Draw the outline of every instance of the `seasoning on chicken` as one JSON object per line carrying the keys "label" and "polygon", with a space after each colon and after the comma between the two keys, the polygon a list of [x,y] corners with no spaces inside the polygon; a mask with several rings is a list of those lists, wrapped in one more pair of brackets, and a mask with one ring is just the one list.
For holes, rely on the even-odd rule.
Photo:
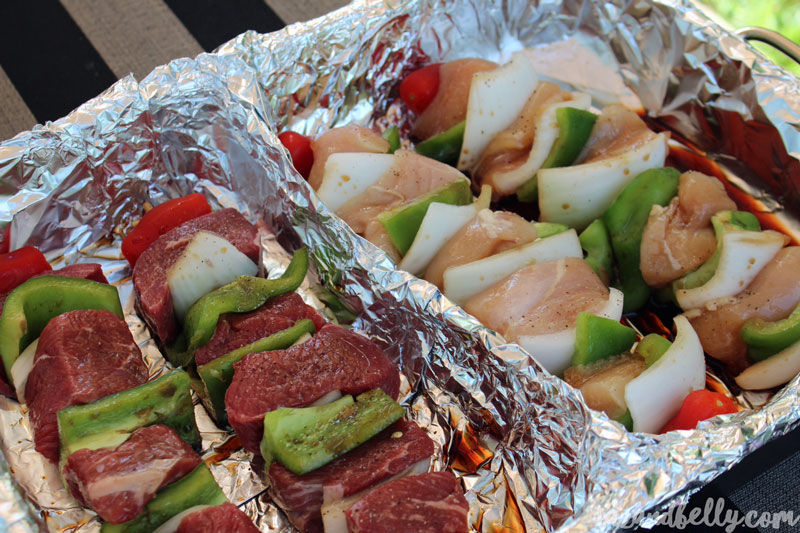
{"label": "seasoning on chicken", "polygon": [[706,308],[697,311],[697,315],[689,319],[701,341],[704,351],[709,355],[725,363],[732,374],[737,374],[750,364],[747,358],[747,347],[741,338],[740,331],[745,321],[752,318],[759,318],[770,321],[781,319],[789,315],[800,301],[800,284],[796,275],[800,270],[800,247],[789,247],[781,250],[775,256],[743,291],[730,299],[730,303],[717,305],[710,309]]}
{"label": "seasoning on chicken", "polygon": [[322,182],[325,165],[329,156],[334,153],[354,152],[385,153],[389,152],[389,142],[371,129],[357,125],[348,125],[327,131],[311,142],[311,148],[313,152],[314,160],[308,179],[309,184],[316,190]]}
{"label": "seasoning on chicken", "polygon": [[472,220],[458,231],[440,250],[429,264],[423,277],[442,289],[444,271],[451,267],[468,263],[526,244],[535,240],[538,235],[534,225],[514,213],[483,209]]}
{"label": "seasoning on chicken", "polygon": [[441,65],[439,72],[440,79],[438,91],[432,102],[428,106],[417,118],[412,133],[417,138],[426,139],[444,131],[464,120],[466,116],[470,88],[473,75],[479,72],[492,70],[497,67],[496,63],[482,59],[466,58],[445,63]]}
{"label": "seasoning on chicken", "polygon": [[583,259],[568,258],[560,260],[531,265],[517,271],[498,284],[472,298],[465,304],[464,309],[475,316],[486,326],[501,333],[509,342],[515,342],[520,336],[554,333],[574,326],[578,313],[597,311],[605,306],[609,298],[609,291],[588,264]]}
{"label": "seasoning on chicken", "polygon": [[667,207],[654,206],[651,212],[642,237],[640,266],[643,278],[648,285],[655,287],[662,287],[703,264],[713,253],[716,246],[716,237],[710,221],[712,216],[719,211],[736,209],[736,205],[727,195],[721,182],[717,179],[691,170],[681,175],[678,194]]}
{"label": "seasoning on chicken", "polygon": [[522,176],[522,179],[515,179],[511,172],[527,164],[537,133],[537,124],[545,111],[555,104],[570,100],[573,95],[550,82],[540,82],[535,90],[528,99],[521,113],[511,125],[492,139],[480,158],[472,176],[478,183],[491,185],[496,196],[504,196],[512,193],[523,183],[533,176],[549,152],[549,146],[539,162],[530,174]]}

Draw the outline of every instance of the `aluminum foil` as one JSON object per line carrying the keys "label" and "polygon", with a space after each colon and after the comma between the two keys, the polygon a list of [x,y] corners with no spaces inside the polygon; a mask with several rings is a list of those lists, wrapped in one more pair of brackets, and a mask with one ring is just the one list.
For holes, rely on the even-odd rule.
{"label": "aluminum foil", "polygon": [[[796,378],[763,407],[702,424],[698,431],[658,436],[631,433],[585,406],[579,393],[545,372],[517,346],[508,344],[444,298],[433,286],[397,270],[384,254],[357,236],[324,208],[294,169],[274,134],[287,126],[309,134],[350,122],[410,125],[394,91],[398,78],[421,63],[470,56],[501,59],[519,48],[576,36],[615,59],[621,75],[644,103],[650,121],[716,161],[735,185],[758,199],[762,208],[795,235],[800,176],[800,89],[796,80],[686,4],[669,2],[522,1],[370,1],[355,3],[326,17],[267,35],[246,33],[223,46],[215,54],[171,62],[139,82],[127,77],[62,120],[23,133],[0,146],[0,220],[12,220],[13,247],[32,244],[67,263],[100,260],[111,281],[119,285],[130,323],[154,373],[164,365],[140,320],[131,312],[130,273],[119,254],[119,242],[147,200],[155,203],[200,189],[218,206],[235,207],[270,228],[263,243],[269,261],[285,262],[285,252],[306,244],[312,252],[313,274],[303,295],[311,301],[318,286],[332,290],[359,315],[353,327],[380,342],[401,368],[407,388],[403,403],[437,443],[436,468],[450,468],[461,478],[469,503],[473,530],[610,530],[677,503],[767,441],[796,427],[800,418],[800,382]],[[0,445],[15,476],[0,475],[0,490],[11,495],[17,486],[44,513],[38,517],[13,498],[0,510],[3,521],[23,532],[46,520],[49,530],[94,531],[98,521],[70,501],[33,451],[24,413],[11,401],[0,404]],[[227,449],[229,435],[215,427],[197,406],[207,459],[224,492],[254,518],[263,532],[292,529],[263,491],[263,483],[241,450]]]}

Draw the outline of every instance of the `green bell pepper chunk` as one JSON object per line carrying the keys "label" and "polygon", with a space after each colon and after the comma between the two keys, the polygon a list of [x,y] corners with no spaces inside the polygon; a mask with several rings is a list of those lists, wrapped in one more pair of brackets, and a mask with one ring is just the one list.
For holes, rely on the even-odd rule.
{"label": "green bell pepper chunk", "polygon": [[538,179],[534,176],[517,189],[516,194],[518,201],[526,203],[532,203],[538,201]]}
{"label": "green bell pepper chunk", "polygon": [[646,367],[650,367],[671,347],[672,343],[665,338],[655,333],[651,333],[644,337],[637,346],[634,351],[643,357]]}
{"label": "green bell pepper chunk", "polygon": [[666,206],[678,192],[680,172],[673,168],[649,169],[640,174],[629,183],[601,218],[608,229],[617,266],[617,282],[624,295],[624,304],[623,311],[627,313],[641,308],[648,300],[651,290],[642,277],[640,266],[640,251],[643,232],[653,205]]}
{"label": "green bell pepper chunk", "polygon": [[613,252],[610,237],[607,228],[601,219],[595,219],[579,236],[579,240],[582,248],[586,253],[586,261],[591,267],[607,287],[610,283],[610,279],[613,265]]}
{"label": "green bell pepper chunk", "polygon": [[305,277],[309,263],[308,253],[305,247],[297,250],[283,275],[276,279],[267,279],[248,276],[241,276],[231,283],[223,286],[203,296],[190,307],[185,318],[182,337],[167,349],[167,357],[174,366],[186,366],[193,362],[195,351],[209,342],[214,333],[220,316],[226,313],[242,313],[252,311],[258,308],[271,298],[297,289]]}
{"label": "green bell pepper chunk", "polygon": [[748,347],[748,354],[752,361],[762,361],[783,350],[800,340],[800,303],[787,318],[771,322],[758,318],[749,319],[745,322],[740,331],[740,336]]}
{"label": "green bell pepper chunk", "polygon": [[561,233],[566,231],[570,228],[563,224],[558,223],[546,222],[533,222],[534,226],[537,232],[537,238],[544,238]]}
{"label": "green bell pepper chunk", "polygon": [[137,387],[108,396],[88,404],[72,406],[57,412],[62,463],[75,451],[86,448],[92,450],[102,448],[115,447],[122,443],[137,429],[155,424],[163,424],[173,428],[184,441],[196,447],[200,445],[200,436],[195,422],[189,375],[182,370],[174,370],[166,375]]}
{"label": "green bell pepper chunk", "polygon": [[576,325],[576,335],[575,350],[572,356],[571,362],[573,366],[588,365],[628,351],[636,340],[636,331],[614,320],[582,312],[578,314]]}
{"label": "green bell pepper chunk", "polygon": [[114,524],[104,523],[101,528],[101,533],[148,533],[155,530],[171,518],[186,510],[199,505],[217,506],[226,503],[227,499],[208,468],[205,464],[201,463],[189,474],[177,481],[161,489],[136,518],[121,524]]}
{"label": "green bell pepper chunk", "polygon": [[614,419],[625,427],[629,431],[633,432],[633,423],[632,416],[629,409],[624,412],[624,414]]}
{"label": "green bell pepper chunk", "polygon": [[306,334],[312,334],[316,331],[313,322],[309,319],[304,319],[296,322],[292,327],[241,347],[198,367],[197,372],[202,381],[206,398],[210,404],[215,420],[222,424],[226,423],[225,394],[232,381],[234,372],[233,365],[251,353],[285,349],[291,346],[301,337]]}
{"label": "green bell pepper chunk", "polygon": [[722,211],[712,216],[711,222],[714,229],[717,243],[715,251],[701,266],[672,283],[673,294],[681,289],[692,289],[703,285],[712,278],[717,268],[721,254],[722,238],[725,233],[732,231],[760,231],[760,224],[757,218],[751,213],[743,211]]}
{"label": "green bell pepper chunk", "polygon": [[559,128],[559,134],[541,168],[557,168],[571,165],[579,155],[588,140],[598,115],[582,109],[567,107],[561,107],[556,110],[556,118]]}
{"label": "green bell pepper chunk", "polygon": [[359,316],[351,310],[346,303],[345,303],[331,290],[320,286],[315,292],[318,299],[325,304],[328,312],[332,314],[336,321],[340,324],[350,324]]}
{"label": "green bell pepper chunk", "polygon": [[392,243],[401,255],[405,255],[412,244],[430,204],[436,202],[454,205],[466,205],[472,203],[473,198],[469,181],[465,179],[458,179],[418,198],[407,204],[383,212],[378,215],[378,220],[385,228]]}
{"label": "green bell pepper chunk", "polygon": [[320,406],[301,408],[280,408],[267,413],[264,420],[264,433],[261,445],[261,451],[268,470],[271,461],[275,460],[296,474],[302,475],[326,464],[370,439],[402,417],[406,410],[380,389],[373,389],[358,396],[355,403],[352,396],[347,395],[332,403]]}
{"label": "green bell pepper chunk", "polygon": [[75,310],[108,310],[123,319],[122,307],[116,287],[101,282],[69,277],[48,275],[30,279],[17,287],[9,294],[5,302],[0,320],[0,351],[7,376],[11,379],[11,368],[21,353],[33,340],[37,338],[50,320],[58,315]]}
{"label": "green bell pepper chunk", "polygon": [[[572,164],[578,156],[588,140],[595,122],[598,116],[591,112],[580,109],[568,107],[563,107],[556,110],[556,118],[559,128],[559,134],[541,168],[555,168],[568,166]],[[538,197],[538,181],[535,175],[522,185],[516,192],[519,201],[529,203],[536,201]]]}
{"label": "green bell pepper chunk", "polygon": [[416,145],[415,150],[418,154],[431,158],[452,166],[456,165],[458,161],[461,149],[465,127],[465,121],[462,121],[444,132],[434,136]]}
{"label": "green bell pepper chunk", "polygon": [[401,148],[401,141],[398,126],[392,126],[383,131],[382,136],[389,144],[389,149],[388,153],[392,154],[396,151]]}

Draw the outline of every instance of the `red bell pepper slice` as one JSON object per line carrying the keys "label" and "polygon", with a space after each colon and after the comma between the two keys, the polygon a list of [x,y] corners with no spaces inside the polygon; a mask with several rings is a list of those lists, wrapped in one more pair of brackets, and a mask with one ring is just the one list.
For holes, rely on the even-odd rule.
{"label": "red bell pepper slice", "polygon": [[133,267],[141,254],[160,236],[183,223],[211,212],[211,208],[205,197],[200,193],[196,193],[168,201],[155,207],[146,213],[139,223],[124,239],[121,247],[123,255]]}
{"label": "red bell pepper slice", "polygon": [[435,97],[439,89],[440,81],[440,72],[441,63],[426,66],[411,73],[403,79],[400,85],[399,90],[401,98],[409,109],[417,114],[422,113],[429,105]]}
{"label": "red bell pepper slice", "polygon": [[4,227],[0,233],[0,254],[7,254],[10,250],[10,237],[11,239],[10,231],[11,227],[10,223]]}
{"label": "red bell pepper slice", "polygon": [[699,422],[720,414],[726,414],[738,412],[738,407],[735,402],[723,394],[705,389],[690,392],[685,399],[679,411],[664,427],[660,433],[664,433],[674,430],[688,430],[695,429]]}
{"label": "red bell pepper slice", "polygon": [[307,179],[310,173],[314,160],[314,155],[311,146],[311,142],[309,138],[296,132],[290,131],[285,131],[278,136],[280,141],[287,149],[290,153],[294,167],[303,177]]}
{"label": "red bell pepper slice", "polygon": [[0,254],[0,294],[10,292],[19,285],[36,275],[43,272],[52,270],[52,268],[43,254],[37,249],[31,246],[27,246],[8,253]]}

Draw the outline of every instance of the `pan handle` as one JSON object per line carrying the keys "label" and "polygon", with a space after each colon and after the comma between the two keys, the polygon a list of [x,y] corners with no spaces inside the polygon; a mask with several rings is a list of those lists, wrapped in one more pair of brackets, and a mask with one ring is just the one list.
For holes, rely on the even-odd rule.
{"label": "pan handle", "polygon": [[736,34],[748,41],[753,40],[763,42],[777,49],[792,59],[800,65],[800,46],[796,43],[777,32],[759,27],[745,27],[736,31]]}

